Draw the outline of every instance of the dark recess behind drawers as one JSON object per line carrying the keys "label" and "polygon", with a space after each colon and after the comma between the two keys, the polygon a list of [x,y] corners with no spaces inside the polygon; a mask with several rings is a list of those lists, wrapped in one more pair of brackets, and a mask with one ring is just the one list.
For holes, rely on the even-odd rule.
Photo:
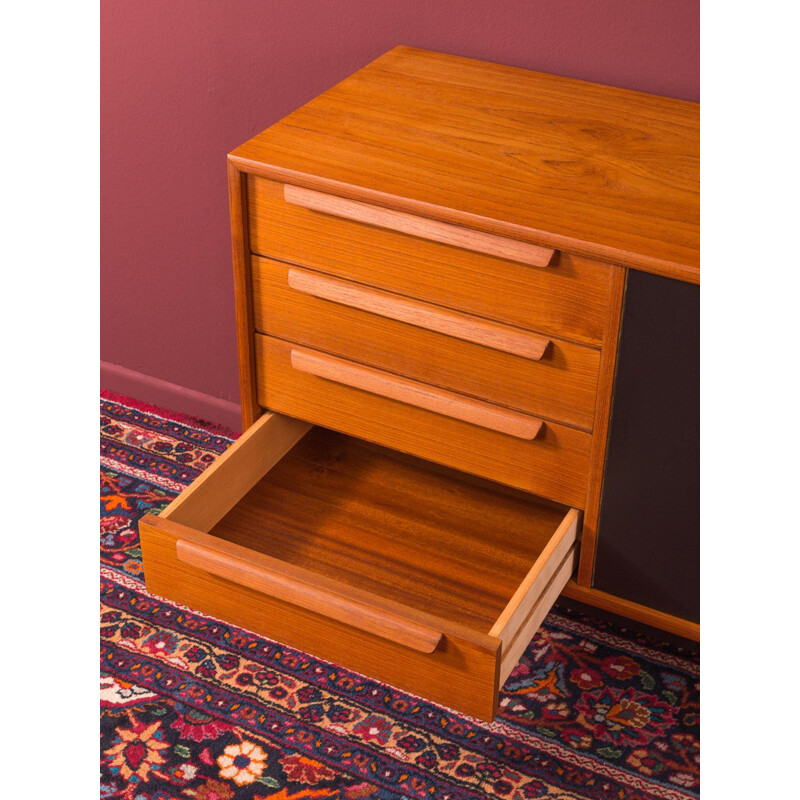
{"label": "dark recess behind drawers", "polygon": [[599,528],[594,587],[693,621],[699,621],[699,286],[630,270],[628,277]]}

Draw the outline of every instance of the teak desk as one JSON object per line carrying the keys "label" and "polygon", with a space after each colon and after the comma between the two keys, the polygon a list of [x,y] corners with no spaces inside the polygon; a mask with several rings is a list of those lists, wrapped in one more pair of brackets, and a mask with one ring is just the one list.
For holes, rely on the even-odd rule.
{"label": "teak desk", "polygon": [[699,109],[689,103],[399,46],[235,150],[228,159],[244,435],[158,517],[147,516],[140,527],[147,585],[152,591],[478,717],[494,718],[499,689],[559,593],[686,636],[698,638],[698,458]]}

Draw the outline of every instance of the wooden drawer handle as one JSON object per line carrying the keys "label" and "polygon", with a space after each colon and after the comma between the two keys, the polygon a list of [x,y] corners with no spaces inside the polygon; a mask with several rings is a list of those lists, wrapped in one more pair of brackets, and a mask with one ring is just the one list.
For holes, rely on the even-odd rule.
{"label": "wooden drawer handle", "polygon": [[534,440],[542,426],[542,421],[517,412],[503,409],[422,383],[324,354],[292,347],[291,362],[293,368],[319,377],[483,427],[526,440]]}
{"label": "wooden drawer handle", "polygon": [[533,360],[540,360],[550,343],[549,339],[522,331],[509,326],[480,319],[472,316],[394,295],[390,293],[291,267],[288,272],[288,284],[292,289],[327,300],[481,345]]}
{"label": "wooden drawer handle", "polygon": [[291,576],[253,564],[243,559],[180,538],[176,543],[177,557],[179,561],[217,576],[367,632],[423,653],[433,653],[444,635],[440,632],[387,611],[376,608]]}
{"label": "wooden drawer handle", "polygon": [[384,208],[287,184],[283,188],[286,202],[312,210],[453,246],[502,258],[537,267],[547,267],[551,262],[555,253],[553,249],[505,237]]}

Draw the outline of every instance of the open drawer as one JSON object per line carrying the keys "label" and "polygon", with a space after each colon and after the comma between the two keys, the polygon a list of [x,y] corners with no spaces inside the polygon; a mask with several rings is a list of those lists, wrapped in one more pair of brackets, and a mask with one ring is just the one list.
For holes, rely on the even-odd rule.
{"label": "open drawer", "polygon": [[575,568],[580,512],[536,497],[276,413],[267,413],[159,516],[147,515],[139,522],[146,581],[150,591],[476,717],[491,720],[496,714],[498,691]]}

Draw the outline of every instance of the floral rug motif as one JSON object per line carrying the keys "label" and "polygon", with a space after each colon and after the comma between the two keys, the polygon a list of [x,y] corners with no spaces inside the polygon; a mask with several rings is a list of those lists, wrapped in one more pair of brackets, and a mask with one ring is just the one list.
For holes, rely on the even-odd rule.
{"label": "floral rug motif", "polygon": [[469,798],[682,800],[699,796],[699,660],[696,654],[580,614],[563,601],[548,616],[502,690],[497,721],[489,725],[147,593],[144,583],[136,521],[146,512],[158,512],[232,443],[235,433],[103,391],[101,403],[101,797],[134,800],[201,800],[406,799],[460,800]]}

